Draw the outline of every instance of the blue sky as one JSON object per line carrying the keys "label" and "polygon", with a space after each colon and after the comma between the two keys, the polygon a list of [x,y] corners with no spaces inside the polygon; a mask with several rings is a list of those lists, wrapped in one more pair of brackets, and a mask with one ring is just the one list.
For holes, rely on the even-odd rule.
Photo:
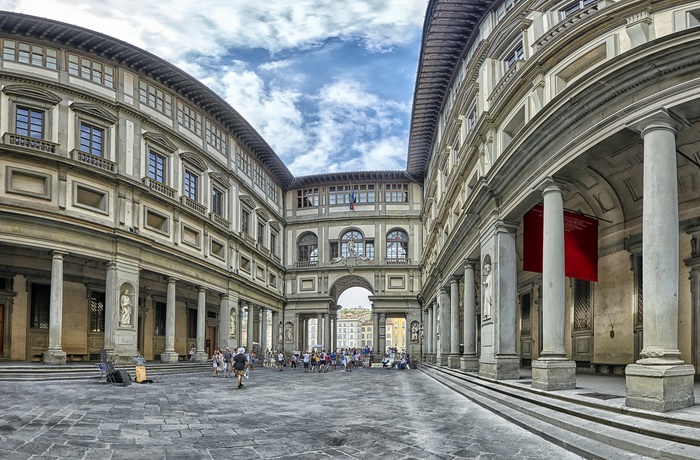
{"label": "blue sky", "polygon": [[334,0],[69,0],[0,0],[0,9],[50,18],[95,30],[139,46],[176,65],[202,81],[224,98],[256,128],[296,176],[325,172],[388,169],[405,169],[411,108],[422,28],[427,0],[353,0],[349,2]]}

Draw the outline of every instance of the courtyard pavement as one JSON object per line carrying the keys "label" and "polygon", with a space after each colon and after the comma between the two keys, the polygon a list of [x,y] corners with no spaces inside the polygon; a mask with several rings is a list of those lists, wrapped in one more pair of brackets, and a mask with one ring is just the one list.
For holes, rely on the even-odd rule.
{"label": "courtyard pavement", "polygon": [[256,367],[242,389],[237,389],[234,378],[212,377],[210,373],[165,376],[160,383],[122,385],[93,380],[24,383],[0,382],[0,460],[47,459],[146,460],[251,459],[320,459],[335,458],[358,459],[569,459],[580,458],[454,394],[425,374],[416,370],[357,369],[352,372],[334,371],[319,375],[286,368],[283,372]]}

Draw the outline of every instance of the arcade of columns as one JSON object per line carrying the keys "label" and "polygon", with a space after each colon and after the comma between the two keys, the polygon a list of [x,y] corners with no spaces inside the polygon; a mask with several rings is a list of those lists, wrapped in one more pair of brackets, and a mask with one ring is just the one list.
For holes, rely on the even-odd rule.
{"label": "arcade of columns", "polygon": [[[625,405],[659,411],[666,411],[694,405],[694,367],[681,361],[678,341],[679,235],[677,187],[667,185],[677,183],[675,132],[684,124],[662,108],[638,122],[635,127],[641,134],[644,147],[644,195],[642,233],[655,238],[643,238],[643,293],[645,304],[643,347],[640,360],[626,367],[627,392]],[[474,277],[477,260],[467,258],[464,263],[464,332],[464,351],[459,355],[459,276],[453,275],[445,285],[441,286],[435,298],[424,306],[425,344],[424,352],[427,362],[478,373],[482,376],[498,379],[518,379],[518,367],[512,365],[516,354],[516,298],[517,272],[515,252],[515,223],[496,220],[495,224],[492,266],[494,280],[492,312],[481,311],[482,351],[478,357],[476,347],[476,297]],[[532,362],[532,386],[538,389],[551,390],[574,389],[576,384],[575,362],[567,358],[565,346],[565,297],[563,185],[552,178],[547,178],[536,188],[542,192],[544,204],[544,232],[542,290],[543,349],[538,360]],[[482,285],[480,299],[484,298],[484,289]]]}

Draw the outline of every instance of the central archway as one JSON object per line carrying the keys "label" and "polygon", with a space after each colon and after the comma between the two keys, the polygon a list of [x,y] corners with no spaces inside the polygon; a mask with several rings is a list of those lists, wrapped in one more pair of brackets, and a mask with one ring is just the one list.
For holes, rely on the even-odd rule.
{"label": "central archway", "polygon": [[341,294],[348,289],[354,287],[360,287],[366,289],[371,293],[375,293],[373,286],[367,279],[357,275],[346,275],[335,281],[329,292],[330,296],[336,304]]}
{"label": "central archway", "polygon": [[328,292],[334,301],[336,309],[333,346],[337,349],[355,350],[359,353],[368,354],[373,347],[373,338],[376,333],[372,319],[372,306],[370,298],[374,293],[373,287],[367,279],[357,275],[347,275],[337,280]]}

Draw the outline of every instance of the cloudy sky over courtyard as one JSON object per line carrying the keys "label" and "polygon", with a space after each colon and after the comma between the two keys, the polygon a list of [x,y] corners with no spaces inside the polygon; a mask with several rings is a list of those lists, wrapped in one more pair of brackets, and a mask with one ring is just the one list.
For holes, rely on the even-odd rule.
{"label": "cloudy sky over courtyard", "polygon": [[223,97],[258,130],[296,176],[323,172],[388,169],[405,169],[411,107],[423,23],[427,0],[354,0],[348,3],[329,0],[170,0],[166,2],[147,0],[0,0],[0,9],[50,18],[101,32],[143,48],[176,65],[200,80]]}

